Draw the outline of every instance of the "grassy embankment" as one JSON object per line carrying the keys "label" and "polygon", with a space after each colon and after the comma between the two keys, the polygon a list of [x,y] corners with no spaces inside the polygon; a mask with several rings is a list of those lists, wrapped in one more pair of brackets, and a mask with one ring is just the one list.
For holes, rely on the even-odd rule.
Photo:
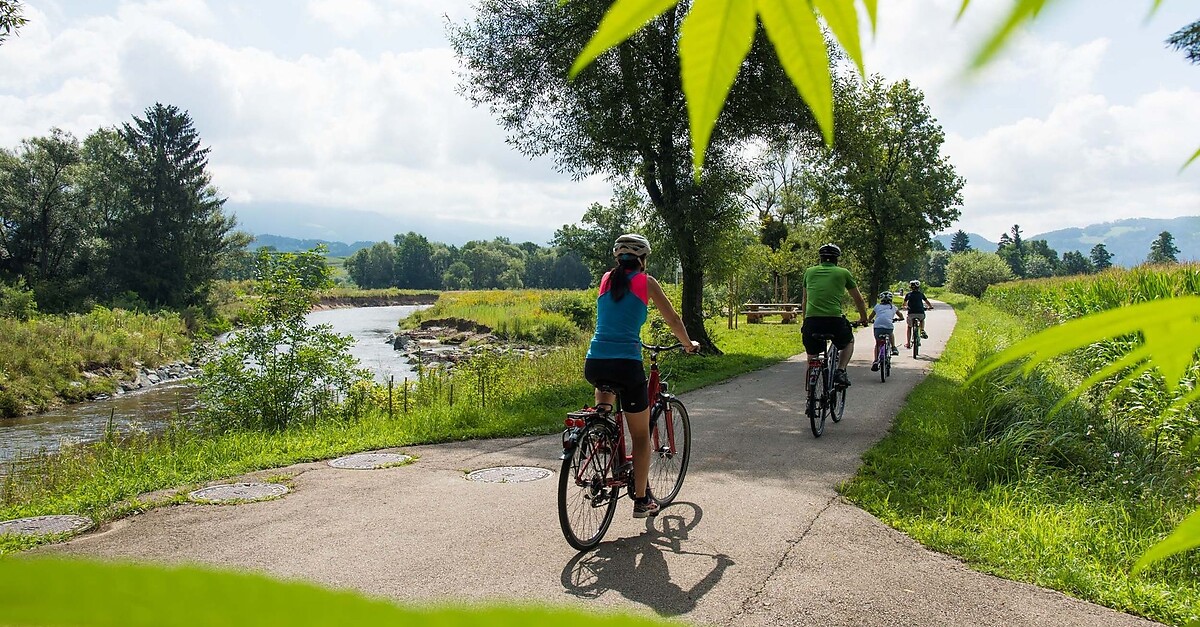
{"label": "grassy embankment", "polygon": [[[454,377],[428,373],[422,385],[408,392],[408,408],[405,412],[403,390],[394,389],[390,411],[387,387],[376,388],[368,404],[347,408],[343,415],[328,416],[279,432],[241,431],[209,435],[174,427],[158,438],[136,435],[93,445],[68,447],[58,454],[41,457],[11,471],[0,484],[0,520],[28,516],[75,513],[106,521],[157,504],[181,501],[183,492],[172,491],[154,500],[139,500],[139,495],[230,477],[251,471],[329,458],[358,451],[462,439],[552,433],[560,429],[563,413],[591,401],[591,392],[581,375],[587,333],[577,328],[569,345],[537,359],[502,354],[465,365]],[[775,363],[802,350],[797,325],[745,325],[731,332],[716,318],[709,330],[725,354],[720,356],[668,355],[661,361],[676,391],[684,391]],[[537,320],[556,320],[566,310],[586,311],[591,296],[586,293],[548,292],[479,292],[444,294],[438,316],[490,319],[481,312],[497,308],[511,327],[529,330],[545,327]],[[0,554],[30,546],[39,541],[0,536]]]}
{"label": "grassy embankment", "polygon": [[844,487],[844,494],[871,512],[931,548],[961,557],[976,568],[1008,578],[1053,588],[1084,599],[1171,624],[1194,622],[1200,609],[1200,555],[1173,557],[1132,578],[1127,574],[1137,558],[1197,506],[1196,445],[1200,424],[1197,408],[1160,422],[1157,415],[1170,401],[1156,376],[1145,376],[1129,391],[1107,398],[1107,390],[1097,391],[1051,415],[1049,410],[1086,375],[1129,346],[1132,338],[1098,345],[1015,381],[998,375],[968,386],[964,384],[981,360],[1033,332],[1066,319],[1143,300],[1198,291],[1200,268],[1184,268],[1110,272],[1098,277],[1022,282],[992,287],[981,301],[950,294],[943,295],[957,310],[958,323],[947,349],[927,380],[915,389],[888,437],[868,453],[859,475]]}
{"label": "grassy embankment", "polygon": [[38,316],[26,321],[0,316],[0,418],[44,410],[56,403],[82,401],[102,393],[112,393],[119,379],[134,376],[137,362],[153,367],[185,358],[190,347],[184,323],[177,314],[146,314],[97,308],[87,314],[55,316],[49,315]]}

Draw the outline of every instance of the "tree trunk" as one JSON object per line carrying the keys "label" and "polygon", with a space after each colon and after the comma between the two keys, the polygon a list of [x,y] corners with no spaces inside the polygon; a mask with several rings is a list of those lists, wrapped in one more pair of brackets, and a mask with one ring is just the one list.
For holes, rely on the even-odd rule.
{"label": "tree trunk", "polygon": [[692,340],[699,342],[703,351],[712,354],[722,354],[707,334],[703,311],[703,268],[698,250],[694,243],[679,241],[686,238],[676,237],[683,272],[681,317],[688,334]]}

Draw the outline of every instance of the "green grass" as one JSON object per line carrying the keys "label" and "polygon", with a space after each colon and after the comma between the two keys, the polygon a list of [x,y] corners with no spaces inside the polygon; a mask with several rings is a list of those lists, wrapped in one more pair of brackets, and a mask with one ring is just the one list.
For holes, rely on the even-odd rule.
{"label": "green grass", "polygon": [[[73,446],[13,468],[0,485],[0,520],[50,514],[83,513],[103,522],[160,504],[180,502],[182,491],[207,481],[238,476],[247,472],[324,459],[361,451],[443,441],[553,433],[561,429],[564,413],[591,402],[593,392],[581,376],[586,343],[582,341],[534,359],[510,354],[472,360],[452,377],[429,372],[421,385],[408,391],[409,410],[405,412],[402,386],[393,388],[389,412],[387,387],[375,387],[366,398],[346,405],[342,415],[326,417],[277,432],[244,431],[207,435],[176,427],[156,438],[139,436],[111,445]],[[677,391],[685,391],[778,362],[802,350],[798,325],[746,325],[731,331],[714,321],[710,332],[726,352],[719,356],[670,356],[663,360],[663,369]],[[0,535],[0,554],[27,548],[38,542]],[[138,495],[177,489],[151,498]]]}
{"label": "green grass", "polygon": [[[121,374],[131,375],[135,371],[134,361],[153,367],[186,357],[190,348],[184,323],[179,315],[171,313],[147,314],[98,307],[83,315],[42,315],[27,321],[0,317],[0,418],[23,414],[29,408],[40,411],[59,401],[81,401],[100,393],[112,393]],[[85,380],[84,371],[99,375]]]}
{"label": "green grass", "polygon": [[959,556],[976,568],[999,576],[1057,589],[1077,597],[1175,625],[1197,619],[1200,602],[1200,561],[1195,554],[1169,559],[1132,579],[1127,573],[1141,553],[1171,530],[1195,506],[1196,486],[1192,471],[1179,457],[1160,454],[1136,427],[1109,418],[1086,405],[1075,404],[1052,416],[1046,413],[1068,388],[1075,373],[1062,364],[1017,381],[994,377],[971,386],[964,385],[979,360],[1029,332],[1028,320],[1008,314],[987,303],[947,293],[941,297],[955,306],[959,319],[947,349],[929,377],[914,390],[888,436],[865,455],[861,472],[842,489],[845,495],[875,515],[933,549]]}

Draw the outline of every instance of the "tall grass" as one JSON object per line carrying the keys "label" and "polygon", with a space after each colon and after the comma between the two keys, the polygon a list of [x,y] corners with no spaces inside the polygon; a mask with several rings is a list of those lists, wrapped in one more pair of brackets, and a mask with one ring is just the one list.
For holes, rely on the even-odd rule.
{"label": "tall grass", "polygon": [[[28,409],[43,410],[58,399],[78,401],[103,393],[111,393],[120,374],[133,374],[135,361],[153,367],[185,357],[190,347],[184,322],[177,313],[147,314],[97,307],[85,315],[41,316],[25,321],[0,317],[0,417],[19,415]],[[83,372],[97,372],[98,376],[84,380]]]}
{"label": "tall grass", "polygon": [[1085,398],[1052,415],[1048,413],[1080,376],[1070,361],[1054,364],[1026,378],[988,377],[968,387],[965,383],[979,362],[1037,327],[1028,314],[1028,296],[1039,292],[1017,285],[1023,299],[1015,315],[990,303],[949,294],[942,297],[955,305],[959,320],[947,349],[929,377],[910,396],[887,438],[867,453],[860,473],[843,488],[844,494],[877,516],[936,550],[960,556],[980,570],[1056,589],[1118,609],[1177,625],[1196,619],[1200,600],[1200,555],[1182,556],[1165,561],[1138,578],[1127,574],[1140,555],[1191,511],[1198,491],[1194,467],[1185,457],[1165,451],[1137,425]]}
{"label": "tall grass", "polygon": [[579,306],[586,309],[588,300],[594,300],[594,293],[589,297],[586,291],[519,290],[515,291],[481,291],[443,292],[433,307],[416,312],[401,323],[409,329],[429,320],[456,318],[471,320],[487,326],[500,338],[509,341],[528,342],[546,345],[566,345],[580,340],[590,333],[590,329],[583,326],[588,320],[577,315],[578,308],[564,308],[563,302],[578,301]]}

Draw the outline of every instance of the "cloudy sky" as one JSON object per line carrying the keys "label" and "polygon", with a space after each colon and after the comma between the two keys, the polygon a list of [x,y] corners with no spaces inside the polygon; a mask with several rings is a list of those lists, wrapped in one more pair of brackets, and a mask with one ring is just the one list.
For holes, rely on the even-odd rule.
{"label": "cloudy sky", "polygon": [[[0,145],[8,148],[57,126],[83,137],[97,128],[126,121],[157,101],[187,109],[208,146],[213,179],[245,226],[251,231],[340,240],[383,239],[410,228],[451,243],[500,234],[545,243],[558,225],[576,221],[591,202],[608,200],[610,186],[601,179],[576,181],[556,172],[550,159],[531,161],[510,149],[486,110],[475,110],[455,93],[455,61],[443,35],[444,16],[458,22],[471,15],[470,0],[24,0],[29,25],[0,47]],[[883,0],[878,34],[867,48],[867,69],[892,79],[909,78],[922,89],[948,136],[945,151],[967,181],[960,227],[994,239],[1011,224],[1020,223],[1027,234],[1130,217],[1171,217],[1200,214],[1200,164],[1179,175],[1179,166],[1200,146],[1200,69],[1161,43],[1171,32],[1200,17],[1192,1],[1169,0],[1147,20],[1151,0],[1063,0],[982,74],[968,78],[963,70],[972,50],[1009,4],[1009,0],[974,0],[964,20],[953,23],[960,0]]]}

